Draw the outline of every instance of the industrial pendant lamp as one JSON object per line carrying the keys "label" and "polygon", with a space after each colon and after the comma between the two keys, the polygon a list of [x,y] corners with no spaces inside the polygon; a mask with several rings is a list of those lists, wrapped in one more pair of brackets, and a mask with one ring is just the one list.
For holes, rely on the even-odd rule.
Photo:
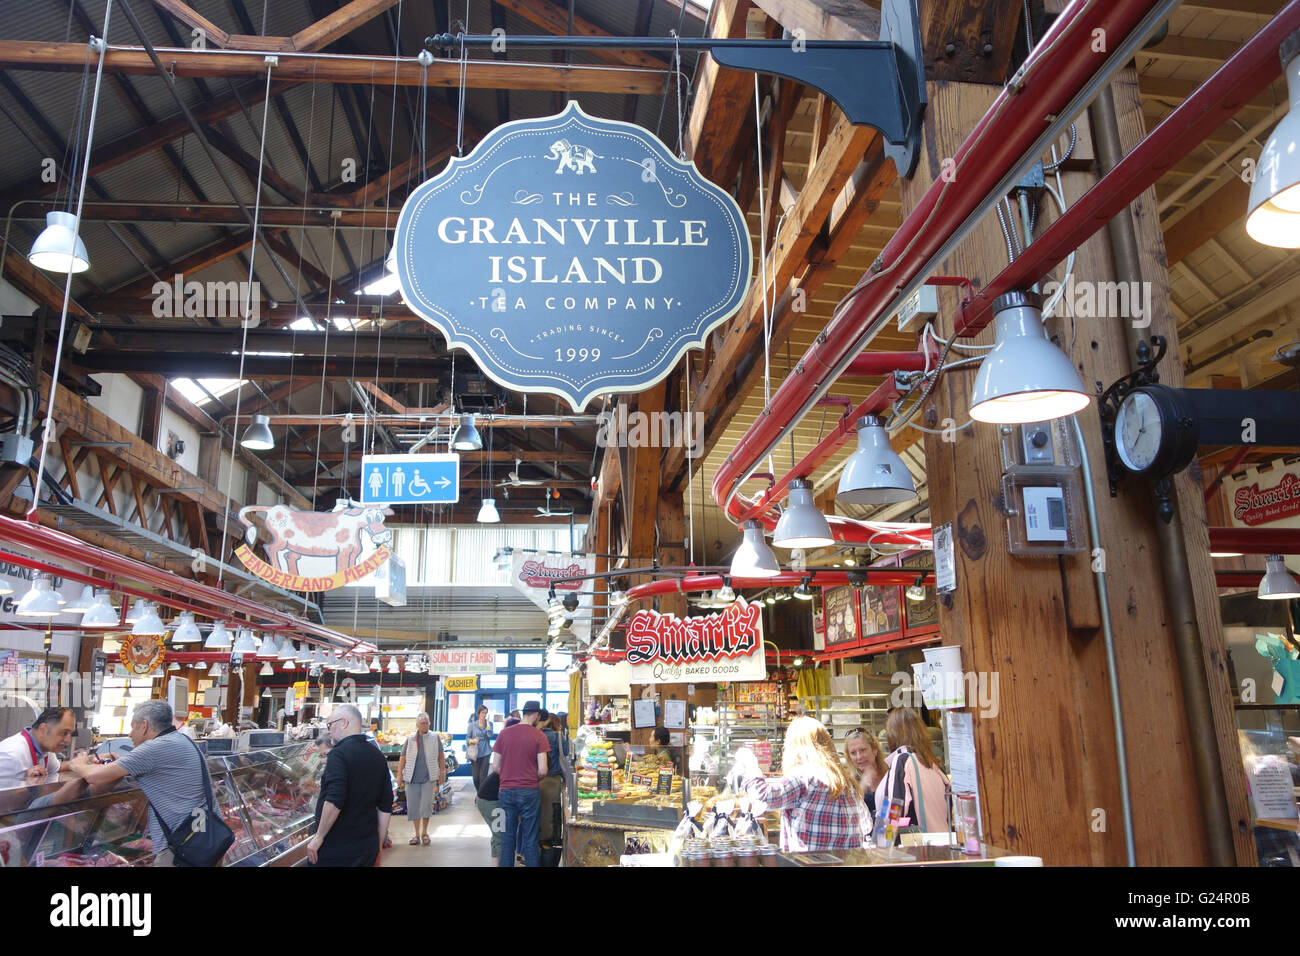
{"label": "industrial pendant lamp", "polygon": [[467,414],[461,416],[452,438],[452,449],[456,451],[476,451],[483,449],[483,442],[474,424],[473,417]]}
{"label": "industrial pendant lamp", "polygon": [[300,664],[309,665],[313,663],[313,656],[311,646],[307,641],[302,641],[298,647],[295,658],[295,661]]}
{"label": "industrial pendant lamp", "polygon": [[809,601],[813,600],[815,596],[810,584],[810,578],[805,578],[803,582],[797,587],[794,593],[794,598],[802,600]]}
{"label": "industrial pendant lamp", "polygon": [[210,678],[218,679],[222,677],[224,673],[220,662],[216,662],[212,666],[209,673]]}
{"label": "industrial pendant lamp", "polygon": [[146,605],[140,618],[134,625],[131,632],[133,636],[162,636],[166,635],[166,629],[154,605],[150,602],[146,602]]}
{"label": "industrial pendant lamp", "polygon": [[477,523],[499,523],[501,519],[493,498],[485,498],[481,500],[481,507],[477,517]]}
{"label": "industrial pendant lamp", "polygon": [[76,230],[77,223],[76,218],[72,213],[61,211],[49,211],[46,216],[47,225],[34,242],[28,257],[32,265],[46,271],[64,274],[71,273],[76,274],[87,271],[91,267],[87,250]]}
{"label": "industrial pendant lamp", "polygon": [[203,646],[208,650],[227,650],[232,648],[233,642],[224,623],[219,621],[215,622],[209,635]]}
{"label": "industrial pendant lamp", "polygon": [[730,575],[738,578],[770,577],[780,573],[780,565],[775,555],[764,539],[762,523],[753,519],[743,522],[743,539],[732,560]]}
{"label": "industrial pendant lamp", "polygon": [[291,641],[287,635],[283,635],[279,643],[276,655],[281,661],[293,661],[296,657],[296,652]]}
{"label": "industrial pendant lamp", "polygon": [[259,676],[273,676],[274,670],[269,662],[265,662],[258,671]]}
{"label": "industrial pendant lamp", "polygon": [[172,640],[173,644],[188,644],[199,643],[203,640],[196,623],[193,613],[189,611],[182,611],[176,629],[173,633]]}
{"label": "industrial pendant lamp", "polygon": [[192,665],[194,669],[199,670],[206,670],[208,667],[206,661],[200,660],[193,665]]}
{"label": "industrial pendant lamp", "polygon": [[61,613],[63,601],[60,594],[53,589],[50,575],[39,573],[33,576],[31,587],[19,601],[13,612],[19,617],[50,619]]}
{"label": "industrial pendant lamp", "polygon": [[914,483],[910,472],[898,454],[894,452],[880,418],[873,415],[862,416],[858,423],[858,447],[848,460],[841,475],[837,490],[837,499],[856,505],[881,505],[905,501],[916,496]]}
{"label": "industrial pendant lamp", "polygon": [[905,593],[906,598],[910,601],[919,602],[926,600],[926,592],[924,586],[918,584],[914,584],[906,588]]}
{"label": "industrial pendant lamp", "polygon": [[255,414],[240,443],[243,447],[255,451],[264,451],[273,449],[275,444],[269,427],[270,417],[264,414]]}
{"label": "industrial pendant lamp", "polygon": [[1251,184],[1245,228],[1248,235],[1261,244],[1283,248],[1300,248],[1300,54],[1300,31],[1289,36],[1281,45],[1280,54],[1288,90],[1289,110],[1272,131],[1260,155]]}
{"label": "industrial pendant lamp", "polygon": [[1013,291],[998,297],[993,306],[996,345],[979,367],[971,399],[970,416],[977,421],[998,424],[1019,424],[1057,419],[1077,412],[1088,406],[1091,399],[1070,359],[1047,338],[1043,327],[1038,295],[1030,292]]}
{"label": "industrial pendant lamp", "polygon": [[825,516],[815,508],[811,482],[805,478],[797,478],[790,481],[788,502],[774,530],[773,545],[785,548],[813,548],[833,545],[834,539],[829,524]]}
{"label": "industrial pendant lamp", "polygon": [[251,654],[255,652],[257,647],[250,629],[246,628],[240,628],[233,646],[233,652],[241,654]]}
{"label": "industrial pendant lamp", "polygon": [[99,590],[95,592],[94,598],[91,606],[83,615],[81,625],[82,629],[101,629],[117,627],[119,623],[118,611],[113,607],[108,591]]}
{"label": "industrial pendant lamp", "polygon": [[92,585],[86,585],[79,596],[64,606],[62,610],[66,613],[70,613],[83,614],[90,610],[93,604],[95,595],[95,590]]}
{"label": "industrial pendant lamp", "polygon": [[390,674],[396,674],[400,673],[400,666],[397,658],[395,655],[390,658],[390,661],[385,671]]}
{"label": "industrial pendant lamp", "polygon": [[736,599],[736,594],[729,584],[724,578],[724,586],[715,592],[715,599],[719,605],[726,606],[734,603]]}
{"label": "industrial pendant lamp", "polygon": [[1266,572],[1259,585],[1257,593],[1258,598],[1264,600],[1286,600],[1300,598],[1300,584],[1288,571],[1282,555],[1269,555],[1266,562]]}
{"label": "industrial pendant lamp", "polygon": [[377,655],[372,657],[372,658],[367,668],[372,672],[377,672],[381,671],[381,664]]}
{"label": "industrial pendant lamp", "polygon": [[142,617],[145,612],[146,606],[149,602],[142,599],[136,599],[128,611],[124,621],[128,624],[134,624]]}

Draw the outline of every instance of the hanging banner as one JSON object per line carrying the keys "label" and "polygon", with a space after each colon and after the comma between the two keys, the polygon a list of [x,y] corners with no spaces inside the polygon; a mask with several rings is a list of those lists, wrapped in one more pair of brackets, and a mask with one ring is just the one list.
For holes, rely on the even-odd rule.
{"label": "hanging banner", "polygon": [[435,650],[427,652],[428,662],[428,673],[444,675],[493,674],[496,670],[496,650]]}
{"label": "hanging banner", "polygon": [[692,163],[682,163],[661,142],[637,125],[592,117],[572,101],[559,115],[507,123],[490,132],[466,158],[453,157],[444,171],[416,188],[403,205],[397,224],[395,251],[401,294],[410,308],[440,330],[452,348],[465,348],[489,377],[515,392],[558,394],[580,412],[596,394],[642,391],[665,377],[689,348],[702,348],[708,333],[736,312],[746,297],[751,268],[750,238],[742,213],[730,195],[702,177]]}
{"label": "hanging banner", "polygon": [[1276,483],[1261,489],[1259,482],[1240,485],[1232,491],[1233,518],[1237,523],[1252,527],[1286,520],[1300,515],[1300,477],[1294,472],[1289,471],[1284,473]]}
{"label": "hanging banner", "polygon": [[732,606],[718,614],[683,619],[646,609],[636,612],[628,623],[626,660],[630,666],[631,684],[746,681],[765,680],[767,675],[763,646],[761,606],[738,599]]}
{"label": "hanging banner", "polygon": [[166,646],[163,636],[127,635],[122,640],[119,649],[119,656],[122,663],[131,676],[153,675],[158,672],[165,659]]}
{"label": "hanging banner", "polygon": [[510,582],[513,587],[525,595],[541,609],[546,610],[551,589],[562,599],[565,594],[574,593],[578,596],[578,608],[572,612],[571,631],[584,643],[590,642],[593,593],[592,581],[562,579],[580,577],[594,573],[594,558],[587,556],[565,555],[541,555],[513,552],[511,556]]}
{"label": "hanging banner", "polygon": [[[394,512],[386,507],[345,508],[326,513],[299,511],[283,505],[269,506],[246,506],[239,511],[239,519],[246,527],[245,542],[234,551],[249,571],[273,584],[292,590],[311,592],[332,590],[357,581],[373,572],[389,558],[390,553],[385,546],[391,542],[392,532],[384,526],[384,518]],[[263,529],[271,539],[264,547],[270,563],[257,558],[250,549],[257,543],[258,527],[248,518],[249,514],[261,514]],[[303,561],[315,574],[304,574]]]}

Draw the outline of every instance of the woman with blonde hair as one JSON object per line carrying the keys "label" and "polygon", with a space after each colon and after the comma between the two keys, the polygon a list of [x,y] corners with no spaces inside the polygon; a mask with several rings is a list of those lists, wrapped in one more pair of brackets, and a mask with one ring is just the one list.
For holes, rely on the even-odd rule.
{"label": "woman with blonde hair", "polygon": [[870,832],[870,818],[865,809],[857,782],[841,762],[826,728],[814,718],[802,716],[792,720],[785,736],[781,778],[769,779],[763,775],[752,752],[745,748],[738,751],[732,773],[737,789],[743,789],[753,798],[780,812],[780,846],[785,851],[814,851],[860,849]]}
{"label": "woman with blonde hair", "polygon": [[[932,746],[927,728],[914,709],[903,707],[891,711],[887,718],[885,730],[886,745],[891,752],[887,759],[888,771],[876,789],[876,808],[883,808],[890,795],[901,791],[904,801],[903,817],[909,819],[909,825],[918,826],[925,832],[942,832],[948,830],[948,791],[951,783],[940,767]],[[901,782],[896,779],[900,769],[903,775]]]}
{"label": "woman with blonde hair", "polygon": [[875,792],[879,783],[887,773],[888,766],[877,738],[863,727],[856,727],[847,732],[844,739],[844,755],[848,769],[857,775],[859,788],[862,792],[868,809],[874,818],[876,812]]}

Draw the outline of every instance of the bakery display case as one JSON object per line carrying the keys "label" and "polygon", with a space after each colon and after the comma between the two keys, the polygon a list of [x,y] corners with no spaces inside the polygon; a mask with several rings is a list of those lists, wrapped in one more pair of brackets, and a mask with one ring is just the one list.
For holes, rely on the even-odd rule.
{"label": "bakery display case", "polygon": [[[148,807],[142,791],[131,783],[105,793],[88,794],[78,779],[67,777],[51,782],[0,790],[0,865],[84,867],[151,865],[154,855],[147,818]],[[327,750],[313,741],[280,748],[206,758],[219,811],[236,836],[223,861],[224,866],[291,866],[303,860]]]}

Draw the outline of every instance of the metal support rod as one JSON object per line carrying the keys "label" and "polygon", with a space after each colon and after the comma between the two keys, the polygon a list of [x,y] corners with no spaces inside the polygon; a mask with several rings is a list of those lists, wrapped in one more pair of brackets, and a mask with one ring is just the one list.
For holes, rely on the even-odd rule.
{"label": "metal support rod", "polygon": [[[748,39],[744,38],[674,37],[565,36],[543,35],[519,36],[511,35],[505,38],[507,47],[570,50],[620,50],[709,51],[716,48],[769,49],[789,50],[792,46],[792,39]],[[498,36],[444,33],[425,38],[425,47],[431,50],[488,47],[501,42]],[[808,40],[801,41],[801,49],[872,50],[893,50],[894,44],[888,41],[872,40]]]}

